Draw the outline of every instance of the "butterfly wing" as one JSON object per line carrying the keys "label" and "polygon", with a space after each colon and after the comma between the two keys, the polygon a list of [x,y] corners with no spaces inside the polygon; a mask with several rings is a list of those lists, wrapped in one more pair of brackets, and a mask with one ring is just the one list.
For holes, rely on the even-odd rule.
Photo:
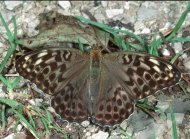
{"label": "butterfly wing", "polygon": [[26,54],[18,59],[16,63],[16,68],[18,72],[19,73],[25,78],[36,84],[38,88],[49,94],[55,94],[59,92],[61,90],[75,77],[79,74],[80,74],[83,69],[87,66],[87,62],[85,56],[80,51],[73,49],[69,49],[58,47],[52,47],[45,49],[41,49],[35,50]]}
{"label": "butterfly wing", "polygon": [[73,49],[60,48],[56,47],[51,47],[53,48],[41,49],[35,50],[19,58],[16,63],[16,68],[19,74],[37,85],[37,87],[46,93],[53,95],[52,97],[51,104],[55,111],[59,114],[65,119],[71,122],[77,121],[78,122],[87,119],[88,115],[88,99],[86,95],[87,83],[87,73],[86,75],[88,62],[85,54],[77,50]]}
{"label": "butterfly wing", "polygon": [[98,90],[96,96],[96,98],[94,104],[92,116],[92,122],[102,126],[113,126],[113,125],[121,123],[124,119],[126,119],[133,113],[134,109],[134,104],[132,100],[129,97],[128,93],[124,89],[121,84],[117,81],[116,77],[110,72],[108,71],[104,65],[102,65],[102,70],[100,71],[100,75],[98,79],[99,80],[99,84],[97,86]]}
{"label": "butterfly wing", "polygon": [[131,53],[121,52],[123,53],[118,53],[112,54],[105,56],[105,62],[104,62],[107,68],[111,72],[115,75],[117,79],[120,83],[125,89],[128,93],[130,97],[136,100],[142,99],[148,96],[153,94],[159,90],[161,90],[165,88],[167,88],[178,83],[181,78],[181,73],[175,66],[164,60],[160,58],[153,56],[145,54]]}
{"label": "butterfly wing", "polygon": [[144,98],[155,93],[159,90],[169,87],[176,84],[181,78],[181,74],[179,70],[173,65],[168,62],[164,61],[163,59],[148,55],[144,54],[132,53],[120,52],[122,53],[116,53],[105,55],[102,61],[102,70],[101,75],[99,78],[99,87],[98,96],[96,104],[94,108],[93,120],[101,125],[112,125],[117,124],[126,119],[133,113],[134,109],[134,102]]}

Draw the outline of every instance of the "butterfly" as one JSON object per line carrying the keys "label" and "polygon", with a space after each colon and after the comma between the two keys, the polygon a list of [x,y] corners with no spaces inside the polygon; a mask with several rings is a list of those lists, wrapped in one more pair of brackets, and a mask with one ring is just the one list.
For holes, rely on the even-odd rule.
{"label": "butterfly", "polygon": [[46,93],[51,95],[51,105],[62,118],[67,121],[80,123],[83,121],[88,119],[94,123],[103,126],[112,126],[120,123],[131,115],[134,111],[135,102],[152,95],[162,89],[170,87],[178,83],[181,78],[181,73],[178,68],[161,58],[146,54],[142,54],[134,52],[116,52],[103,54],[100,49],[96,47],[92,48],[90,52],[83,52],[79,50],[71,48],[55,47],[50,47],[46,48],[41,48],[28,53],[19,58],[16,62],[16,68],[19,74],[25,78],[36,84],[39,89]]}

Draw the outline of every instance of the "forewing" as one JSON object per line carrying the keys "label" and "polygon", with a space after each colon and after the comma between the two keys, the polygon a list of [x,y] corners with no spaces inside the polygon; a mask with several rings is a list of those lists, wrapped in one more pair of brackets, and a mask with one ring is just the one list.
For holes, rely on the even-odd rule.
{"label": "forewing", "polygon": [[87,63],[87,57],[78,50],[61,48],[62,47],[56,48],[39,49],[31,52],[23,56],[17,60],[16,64],[16,68],[20,75],[29,80],[37,85],[37,87],[46,93],[53,95],[51,100],[51,104],[54,109],[64,120],[71,122],[79,122],[87,119],[88,115],[88,99],[86,95],[87,85],[87,75],[86,73],[88,68]]}
{"label": "forewing", "polygon": [[50,48],[47,48],[35,50],[19,58],[16,63],[16,68],[19,74],[25,78],[30,80],[31,82],[36,84],[38,87],[40,89],[46,93],[51,94],[55,94],[62,90],[73,78],[80,74],[82,70],[84,70],[87,65],[87,61],[83,54],[80,51],[72,49],[68,49],[59,47],[55,47]]}
{"label": "forewing", "polygon": [[108,70],[114,75],[116,79],[121,85],[125,90],[131,99],[136,100],[142,99],[148,96],[153,94],[159,90],[169,87],[178,83],[181,78],[181,73],[175,66],[164,60],[160,58],[156,57],[147,54],[129,53],[124,52],[120,53],[116,53],[110,54],[104,57],[104,62]]}

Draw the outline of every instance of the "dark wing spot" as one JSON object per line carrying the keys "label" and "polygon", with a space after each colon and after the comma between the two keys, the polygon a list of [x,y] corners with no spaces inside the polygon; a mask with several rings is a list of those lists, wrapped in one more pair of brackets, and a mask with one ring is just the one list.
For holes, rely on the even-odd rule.
{"label": "dark wing spot", "polygon": [[49,68],[47,67],[45,68],[44,68],[43,72],[44,74],[48,74],[49,72]]}
{"label": "dark wing spot", "polygon": [[105,114],[104,118],[105,116],[105,120],[106,118],[108,121],[111,120],[112,117],[111,114]]}
{"label": "dark wing spot", "polygon": [[125,114],[125,110],[124,109],[120,109],[119,113],[120,115],[124,115]]}
{"label": "dark wing spot", "polygon": [[151,78],[150,74],[146,73],[145,74],[145,78],[146,80],[150,80]]}
{"label": "dark wing spot", "polygon": [[107,112],[111,112],[111,106],[109,104],[107,107]]}
{"label": "dark wing spot", "polygon": [[99,111],[103,111],[104,106],[102,105],[100,105],[99,110]]}
{"label": "dark wing spot", "polygon": [[119,99],[118,98],[117,103],[120,107],[122,104],[122,103],[121,99]]}
{"label": "dark wing spot", "polygon": [[52,73],[49,77],[50,82],[51,81],[54,80],[56,76],[55,73]]}
{"label": "dark wing spot", "polygon": [[142,79],[138,78],[137,81],[140,86],[144,84],[142,83],[144,83]]}

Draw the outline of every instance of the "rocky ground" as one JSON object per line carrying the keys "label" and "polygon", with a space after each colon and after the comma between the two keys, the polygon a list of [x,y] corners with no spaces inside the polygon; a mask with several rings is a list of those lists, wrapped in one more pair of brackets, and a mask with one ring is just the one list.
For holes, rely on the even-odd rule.
{"label": "rocky ground", "polygon": [[[164,32],[173,28],[176,24],[179,18],[186,8],[188,1],[158,1],[154,2],[148,1],[94,1],[54,1],[50,2],[46,1],[37,2],[29,1],[24,2],[22,1],[0,1],[0,12],[9,26],[9,27],[13,32],[12,17],[16,17],[18,37],[28,36],[29,37],[36,35],[39,31],[34,29],[39,23],[38,15],[51,10],[54,10],[65,15],[79,15],[90,19],[89,15],[95,17],[97,21],[108,25],[112,27],[125,29],[135,33],[136,34],[153,34],[159,31]],[[180,89],[173,89],[167,90],[158,93],[154,96],[149,97],[149,100],[157,101],[156,106],[161,108],[166,114],[166,119],[162,120],[158,113],[153,117],[136,107],[134,114],[129,119],[122,122],[119,127],[109,130],[100,128],[86,121],[82,123],[82,128],[80,125],[78,131],[70,125],[65,126],[64,130],[70,134],[70,138],[77,139],[81,138],[86,139],[121,139],[130,138],[122,134],[120,129],[132,136],[133,139],[172,139],[172,123],[170,115],[169,106],[173,106],[174,113],[176,120],[178,137],[181,139],[190,139],[190,104],[189,95],[185,95]],[[10,46],[6,40],[5,30],[2,24],[0,23],[0,58],[1,62]],[[16,133],[10,133],[6,136],[0,135],[4,139],[10,139],[27,138],[25,133],[23,132],[24,126],[20,123],[16,130]],[[190,14],[188,14],[182,28],[178,34],[178,37],[186,37],[190,36]],[[188,47],[189,43],[174,43],[173,49],[176,53]],[[182,57],[183,64],[187,70],[190,70],[189,56],[187,52]],[[4,85],[0,82],[0,97],[3,97],[7,96]],[[42,101],[41,99],[35,99],[35,101],[29,100],[33,104]],[[9,117],[8,122],[10,123],[15,119]],[[164,54],[168,55],[168,51],[163,51]],[[54,136],[54,139],[59,137]]]}

